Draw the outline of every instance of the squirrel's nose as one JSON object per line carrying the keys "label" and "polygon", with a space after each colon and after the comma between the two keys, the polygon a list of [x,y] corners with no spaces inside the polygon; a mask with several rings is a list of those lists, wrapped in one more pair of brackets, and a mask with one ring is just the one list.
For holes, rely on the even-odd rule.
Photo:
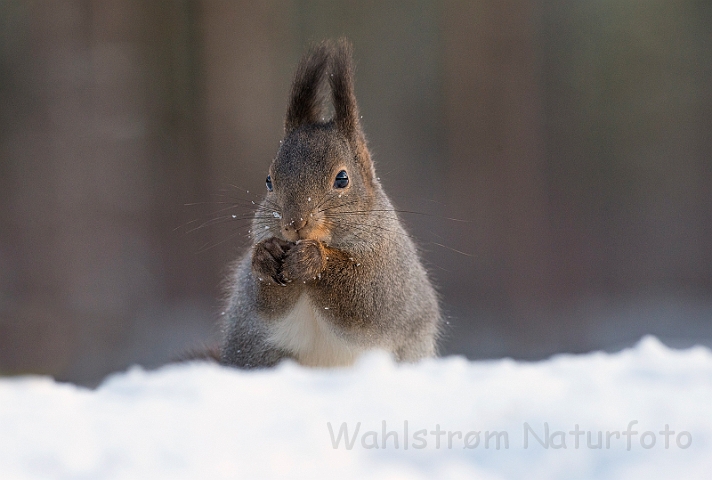
{"label": "squirrel's nose", "polygon": [[303,229],[307,224],[307,219],[302,217],[293,218],[282,227],[285,234],[289,237],[288,239],[293,241],[299,239],[299,230]]}
{"label": "squirrel's nose", "polygon": [[285,230],[290,231],[298,231],[302,229],[306,226],[308,220],[302,217],[297,217],[299,218],[292,218],[289,223],[285,226]]}

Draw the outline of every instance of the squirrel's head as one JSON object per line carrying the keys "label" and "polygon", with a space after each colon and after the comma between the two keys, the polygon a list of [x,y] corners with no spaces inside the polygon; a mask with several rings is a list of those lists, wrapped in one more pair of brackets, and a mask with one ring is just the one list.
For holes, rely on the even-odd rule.
{"label": "squirrel's head", "polygon": [[[334,44],[324,42],[314,47],[301,60],[293,82],[285,124],[285,137],[270,168],[266,183],[268,192],[263,208],[273,214],[270,233],[291,241],[310,239],[331,243],[358,234],[359,217],[372,210],[382,192],[375,173],[360,124],[353,86],[353,69],[350,43],[342,40]],[[334,114],[330,120],[323,119],[325,98],[323,91],[328,79]]]}

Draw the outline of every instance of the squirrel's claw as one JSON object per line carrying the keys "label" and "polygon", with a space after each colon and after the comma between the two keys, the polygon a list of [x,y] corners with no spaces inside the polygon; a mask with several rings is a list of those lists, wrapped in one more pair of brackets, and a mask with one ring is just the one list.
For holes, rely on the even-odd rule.
{"label": "squirrel's claw", "polygon": [[289,250],[284,259],[282,267],[282,274],[285,279],[289,281],[298,281],[309,282],[320,276],[326,266],[326,257],[324,247],[321,243],[315,240],[302,240]]}
{"label": "squirrel's claw", "polygon": [[275,237],[256,243],[253,249],[252,262],[252,267],[259,280],[263,282],[267,280],[271,280],[276,284],[283,286],[287,286],[287,282],[282,273],[282,265],[287,252],[292,248],[293,244]]}

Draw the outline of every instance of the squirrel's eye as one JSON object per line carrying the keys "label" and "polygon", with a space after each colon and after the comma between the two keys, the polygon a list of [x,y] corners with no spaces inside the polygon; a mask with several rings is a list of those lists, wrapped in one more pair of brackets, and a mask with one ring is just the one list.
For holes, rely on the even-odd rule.
{"label": "squirrel's eye", "polygon": [[342,170],[337,174],[335,179],[334,186],[336,188],[345,188],[347,187],[349,183],[349,179],[346,171]]}
{"label": "squirrel's eye", "polygon": [[266,185],[267,189],[269,192],[273,191],[273,187],[272,180],[270,175],[268,175],[266,179]]}

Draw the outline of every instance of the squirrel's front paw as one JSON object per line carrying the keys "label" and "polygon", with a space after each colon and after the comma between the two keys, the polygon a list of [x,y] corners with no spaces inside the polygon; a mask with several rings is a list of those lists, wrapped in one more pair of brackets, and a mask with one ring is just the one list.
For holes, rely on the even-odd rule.
{"label": "squirrel's front paw", "polygon": [[269,283],[273,281],[277,284],[282,285],[287,285],[282,273],[283,267],[283,262],[288,251],[295,246],[293,243],[285,241],[275,237],[257,243],[253,248],[252,261],[252,268],[260,281]]}
{"label": "squirrel's front paw", "polygon": [[302,240],[291,248],[284,259],[282,269],[282,276],[288,281],[299,281],[306,282],[315,279],[320,276],[326,266],[326,253],[323,246],[319,241],[311,240]]}

